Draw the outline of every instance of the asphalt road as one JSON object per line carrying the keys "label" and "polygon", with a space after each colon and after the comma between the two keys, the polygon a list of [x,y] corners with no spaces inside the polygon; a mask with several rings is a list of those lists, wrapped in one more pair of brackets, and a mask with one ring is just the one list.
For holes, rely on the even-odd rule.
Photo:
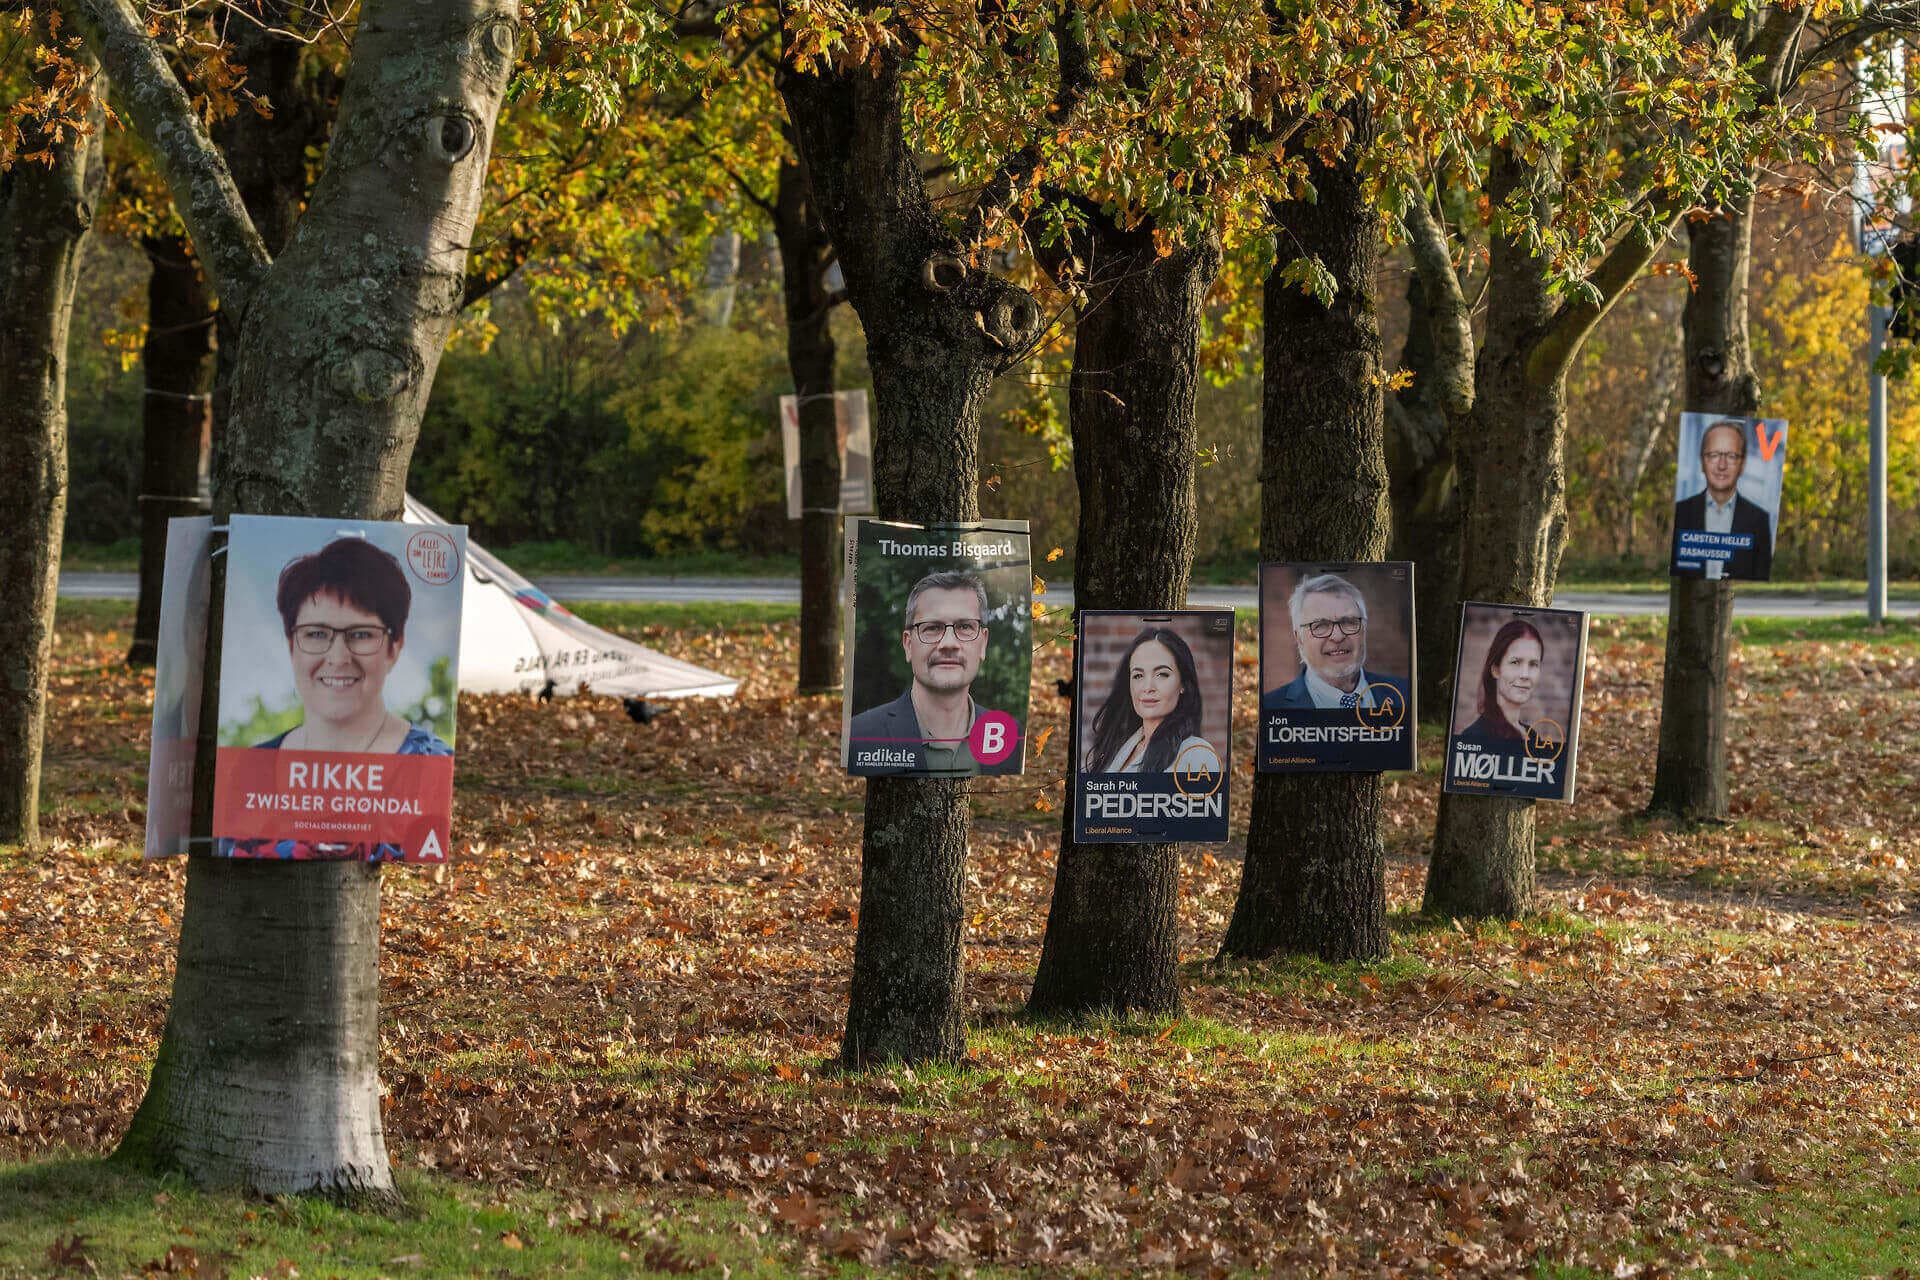
{"label": "asphalt road", "polygon": [[[567,576],[545,579],[537,584],[561,601],[622,602],[730,602],[797,603],[800,591],[796,580],[772,578],[672,578]],[[1740,591],[1735,610],[1743,615],[1800,618],[1838,617],[1865,613],[1864,597],[1769,593]],[[1665,594],[1595,593],[1575,591],[1556,597],[1555,605],[1609,615],[1662,614],[1666,608]],[[66,598],[132,599],[137,595],[137,577],[130,573],[70,573],[61,576],[60,594]],[[1188,593],[1191,606],[1254,608],[1256,603],[1253,587],[1199,586]],[[1073,601],[1070,586],[1050,586],[1043,599],[1051,606],[1070,607]],[[1912,613],[1912,605],[1895,601],[1893,614]]]}

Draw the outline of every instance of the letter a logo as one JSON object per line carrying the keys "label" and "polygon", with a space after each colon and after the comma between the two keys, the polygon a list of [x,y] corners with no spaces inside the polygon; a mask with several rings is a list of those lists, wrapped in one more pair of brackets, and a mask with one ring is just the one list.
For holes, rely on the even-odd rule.
{"label": "letter a logo", "polygon": [[1770,461],[1783,443],[1787,428],[1784,424],[1769,436],[1763,420],[1756,424],[1756,436],[1763,461]]}
{"label": "letter a logo", "polygon": [[422,842],[416,860],[425,861],[443,861],[445,855],[437,836],[437,832],[430,828]]}

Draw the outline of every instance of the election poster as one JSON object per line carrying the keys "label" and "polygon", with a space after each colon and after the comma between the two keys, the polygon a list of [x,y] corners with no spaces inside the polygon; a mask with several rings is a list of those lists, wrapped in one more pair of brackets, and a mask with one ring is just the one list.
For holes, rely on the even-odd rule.
{"label": "election poster", "polygon": [[1762,581],[1770,580],[1783,484],[1788,428],[1786,420],[1733,417],[1714,414],[1686,413],[1681,416],[1676,475],[1672,575]]}
{"label": "election poster", "polygon": [[157,642],[144,853],[148,857],[169,856],[188,852],[194,765],[202,690],[211,584],[212,523],[210,517],[179,517],[168,521]]}
{"label": "election poster", "polygon": [[1265,772],[1375,772],[1416,768],[1415,666],[1413,564],[1396,563],[1266,563],[1259,570],[1261,693],[1256,768]]}
{"label": "election poster", "polygon": [[1149,613],[1089,610],[1078,612],[1073,714],[1076,758],[1073,785],[1073,839],[1083,843],[1224,842],[1228,837],[1229,760],[1233,632],[1233,611],[1193,609]]}
{"label": "election poster", "polygon": [[217,852],[234,857],[443,861],[449,842],[465,527],[394,522],[234,516],[229,531],[214,806]]}
{"label": "election poster", "polygon": [[1564,801],[1573,800],[1588,614],[1580,611],[1471,603],[1463,605],[1443,787],[1450,793]]}
{"label": "election poster", "polygon": [[[843,515],[871,513],[874,509],[871,435],[866,391],[858,389],[833,393],[842,476],[838,510]],[[785,466],[788,519],[799,520],[803,514],[803,498],[800,474],[800,397],[786,394],[780,401],[782,447]]]}
{"label": "election poster", "polygon": [[854,776],[908,775],[943,777],[1023,773],[1031,666],[1033,580],[1027,522],[1011,521],[918,525],[857,518],[848,521],[844,580],[846,629],[842,764]]}

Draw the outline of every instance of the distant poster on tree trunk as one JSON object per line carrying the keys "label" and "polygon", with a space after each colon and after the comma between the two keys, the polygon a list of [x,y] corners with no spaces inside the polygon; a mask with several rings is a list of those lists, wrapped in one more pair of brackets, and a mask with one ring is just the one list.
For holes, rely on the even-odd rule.
{"label": "distant poster on tree trunk", "polygon": [[1090,610],[1077,613],[1074,696],[1075,762],[1072,793],[1074,840],[1084,843],[1222,842],[1228,838],[1233,611],[1192,609],[1144,613]]}
{"label": "distant poster on tree trunk", "polygon": [[1687,412],[1680,417],[1671,572],[1674,576],[1770,581],[1784,475],[1788,429],[1785,419],[1747,418]]}
{"label": "distant poster on tree trunk", "polygon": [[231,520],[223,628],[214,824],[218,852],[235,857],[444,861],[449,842],[465,527],[371,521],[237,516]]}
{"label": "distant poster on tree trunk", "polygon": [[205,516],[174,518],[168,522],[157,640],[144,856],[159,857],[187,853],[190,828],[193,776],[204,667],[211,582],[212,520]]}
{"label": "distant poster on tree trunk", "polygon": [[1032,649],[1032,575],[1028,527],[1024,520],[919,526],[855,517],[846,532],[843,766],[854,776],[910,775],[936,777],[1023,773]]}
{"label": "distant poster on tree trunk", "polygon": [[[867,514],[874,511],[871,434],[866,391],[858,389],[833,393],[842,476],[838,510],[842,515]],[[799,520],[803,514],[800,436],[800,397],[787,395],[780,400],[782,446],[786,476],[788,519]]]}
{"label": "distant poster on tree trunk", "polygon": [[1470,603],[1463,604],[1443,789],[1451,793],[1565,801],[1573,800],[1588,614],[1579,611]]}
{"label": "distant poster on tree trunk", "polygon": [[1372,772],[1414,769],[1416,729],[1413,564],[1397,563],[1267,563],[1259,569],[1261,699],[1256,767],[1263,772]]}

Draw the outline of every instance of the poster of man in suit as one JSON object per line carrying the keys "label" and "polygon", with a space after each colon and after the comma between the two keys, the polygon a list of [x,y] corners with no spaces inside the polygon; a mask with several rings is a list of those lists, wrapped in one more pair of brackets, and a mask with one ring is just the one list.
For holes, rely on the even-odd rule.
{"label": "poster of man in suit", "polygon": [[1723,415],[1690,413],[1682,414],[1676,473],[1676,505],[1672,551],[1673,575],[1763,581],[1770,580],[1784,472],[1787,425],[1786,420],[1730,417]]}
{"label": "poster of man in suit", "polygon": [[1275,562],[1260,566],[1261,690],[1257,768],[1263,772],[1412,770],[1415,766],[1413,565],[1406,562],[1313,564]]}

